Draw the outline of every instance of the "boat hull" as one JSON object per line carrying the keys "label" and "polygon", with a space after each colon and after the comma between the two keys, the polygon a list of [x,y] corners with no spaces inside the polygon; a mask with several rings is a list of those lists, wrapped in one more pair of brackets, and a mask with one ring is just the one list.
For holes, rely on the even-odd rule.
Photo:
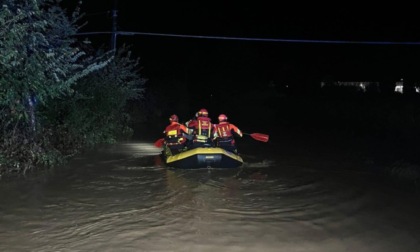
{"label": "boat hull", "polygon": [[175,168],[195,169],[196,168],[235,168],[239,167],[243,164],[243,160],[240,156],[230,152],[218,147],[198,147],[175,155],[164,157],[165,162],[167,166]]}

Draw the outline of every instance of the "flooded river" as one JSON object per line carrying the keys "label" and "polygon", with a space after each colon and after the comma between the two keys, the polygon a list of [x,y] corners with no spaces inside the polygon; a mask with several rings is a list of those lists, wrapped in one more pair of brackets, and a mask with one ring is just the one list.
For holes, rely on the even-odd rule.
{"label": "flooded river", "polygon": [[0,179],[0,251],[195,251],[236,251],[333,252],[350,251],[365,252],[417,251],[420,246],[420,204],[418,194],[394,187],[373,173],[355,166],[365,164],[356,160],[344,163],[328,157],[313,159],[304,158],[304,153],[291,156],[285,152],[270,152],[268,148],[262,147],[251,155],[251,149],[243,148],[244,167],[232,169],[219,169],[177,170],[165,168],[158,155],[160,150],[154,147],[152,142],[134,142],[127,142],[85,153],[73,160],[66,166],[16,179]]}

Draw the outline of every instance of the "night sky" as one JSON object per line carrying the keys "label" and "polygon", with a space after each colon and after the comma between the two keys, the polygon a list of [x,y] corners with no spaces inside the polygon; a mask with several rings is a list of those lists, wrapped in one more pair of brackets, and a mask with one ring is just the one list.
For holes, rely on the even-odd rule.
{"label": "night sky", "polygon": [[[115,4],[118,11],[116,22],[118,31],[161,34],[163,36],[155,36],[136,34],[130,36],[122,35],[118,36],[117,45],[126,44],[132,45],[136,56],[140,57],[144,75],[154,82],[165,81],[184,82],[192,86],[198,85],[215,87],[219,84],[235,88],[245,88],[245,84],[256,85],[264,85],[270,83],[303,87],[316,86],[326,78],[345,81],[381,81],[394,82],[402,78],[409,80],[420,80],[419,68],[420,48],[420,22],[417,16],[395,8],[391,11],[368,10],[364,7],[344,6],[339,7],[303,6],[290,7],[272,3],[251,3],[247,4],[217,3],[205,4],[187,1],[172,3],[163,2],[154,4],[124,0],[107,0],[100,4],[85,0],[83,7],[88,23],[80,32],[111,31],[112,25],[111,11]],[[110,45],[111,35],[88,35],[89,39],[98,44]],[[211,36],[216,38],[171,37],[167,34],[175,35]],[[239,38],[260,39],[273,39],[273,41],[243,40]]]}

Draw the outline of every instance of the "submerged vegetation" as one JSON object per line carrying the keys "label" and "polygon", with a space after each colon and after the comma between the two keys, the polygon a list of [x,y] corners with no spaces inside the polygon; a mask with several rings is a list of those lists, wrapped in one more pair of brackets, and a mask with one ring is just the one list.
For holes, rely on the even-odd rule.
{"label": "submerged vegetation", "polygon": [[23,173],[35,169],[51,167],[62,163],[82,150],[103,143],[113,143],[120,137],[128,137],[132,132],[129,126],[130,117],[125,111],[126,103],[131,100],[141,100],[143,96],[145,79],[140,76],[138,59],[133,59],[129,47],[124,46],[116,51],[96,51],[89,47],[89,41],[78,41],[74,36],[79,28],[77,24],[83,16],[78,5],[69,19],[59,4],[60,0],[17,1],[5,0],[0,10],[0,163],[0,174]]}

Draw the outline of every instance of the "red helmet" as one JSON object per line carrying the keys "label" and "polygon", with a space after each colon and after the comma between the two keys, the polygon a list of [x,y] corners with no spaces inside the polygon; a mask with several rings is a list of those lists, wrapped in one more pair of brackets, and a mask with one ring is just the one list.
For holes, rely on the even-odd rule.
{"label": "red helmet", "polygon": [[227,121],[228,118],[227,117],[225,114],[220,114],[218,117],[219,122],[222,122]]}
{"label": "red helmet", "polygon": [[205,109],[203,108],[198,111],[198,115],[201,116],[207,117],[208,115],[208,111]]}
{"label": "red helmet", "polygon": [[178,122],[178,120],[179,120],[177,115],[175,114],[174,114],[170,116],[169,120],[172,122],[173,121]]}

